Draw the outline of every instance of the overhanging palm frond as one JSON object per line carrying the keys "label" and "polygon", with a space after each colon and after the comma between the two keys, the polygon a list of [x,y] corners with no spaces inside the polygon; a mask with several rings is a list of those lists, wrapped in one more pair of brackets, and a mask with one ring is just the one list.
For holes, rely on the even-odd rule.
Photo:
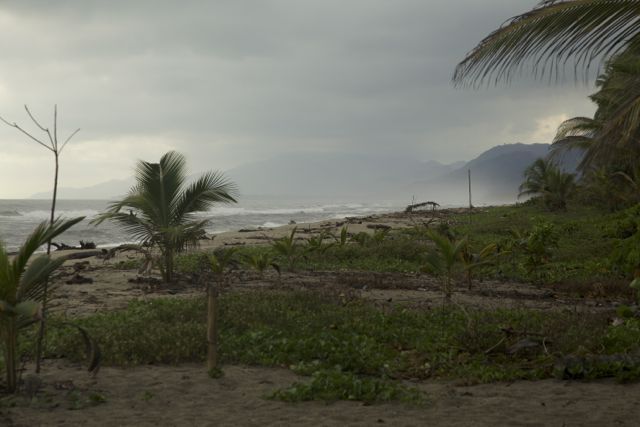
{"label": "overhanging palm frond", "polygon": [[546,0],[541,2],[531,11],[514,17],[484,39],[474,48],[456,68],[453,78],[454,83],[476,85],[488,82],[509,81],[515,72],[520,70],[530,60],[535,75],[557,76],[561,73],[569,59],[574,57],[576,70],[580,67],[587,69],[594,61],[621,51],[629,46],[637,45],[640,31],[640,0]]}

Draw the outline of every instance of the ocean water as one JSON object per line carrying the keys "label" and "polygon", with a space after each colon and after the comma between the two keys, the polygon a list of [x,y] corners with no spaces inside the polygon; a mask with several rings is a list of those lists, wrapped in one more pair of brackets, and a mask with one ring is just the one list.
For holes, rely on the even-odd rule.
{"label": "ocean water", "polygon": [[[246,197],[237,204],[216,206],[209,211],[198,213],[201,217],[210,219],[211,223],[207,231],[212,234],[252,227],[275,227],[287,224],[292,220],[299,223],[366,215],[400,210],[405,207],[396,202],[384,201],[324,200],[295,198]],[[58,237],[55,241],[77,246],[80,240],[95,242],[99,247],[108,247],[132,242],[130,237],[114,224],[104,222],[98,226],[90,225],[88,221],[107,208],[108,200],[59,200],[57,204],[56,215],[67,218],[86,216],[85,220]],[[49,220],[50,200],[0,200],[0,239],[9,251],[15,251],[38,223]]]}

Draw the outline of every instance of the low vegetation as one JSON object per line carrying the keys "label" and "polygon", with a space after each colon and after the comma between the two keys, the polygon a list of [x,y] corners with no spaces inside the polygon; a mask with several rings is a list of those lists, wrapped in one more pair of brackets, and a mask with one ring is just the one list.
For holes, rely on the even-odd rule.
{"label": "low vegetation", "polygon": [[[400,400],[416,403],[424,398],[410,382],[430,378],[458,378],[469,384],[520,379],[617,377],[621,381],[635,380],[640,372],[640,358],[620,359],[621,355],[633,355],[640,351],[640,320],[619,309],[625,320],[611,324],[608,314],[561,312],[543,312],[528,310],[462,310],[454,306],[424,311],[400,306],[381,308],[360,300],[350,300],[338,295],[309,292],[245,292],[222,295],[219,300],[219,356],[222,362],[288,368],[310,379],[281,390],[274,390],[271,397],[291,401],[318,399],[327,400],[349,399],[369,401]],[[103,346],[103,364],[118,366],[164,363],[205,362],[207,354],[206,331],[207,305],[205,298],[189,299],[162,299],[134,302],[125,310],[94,315],[81,320],[80,324],[91,332]],[[71,329],[56,328],[46,348],[48,357],[65,357],[75,360],[84,359],[77,337]],[[23,346],[24,354],[33,349]]]}
{"label": "low vegetation", "polygon": [[[613,213],[603,209],[570,203],[567,212],[551,211],[535,202],[520,205],[475,209],[470,225],[467,214],[441,211],[439,221],[427,228],[422,225],[384,233],[384,237],[362,237],[359,233],[347,237],[343,229],[343,244],[330,242],[340,242],[340,235],[334,240],[328,237],[322,250],[309,250],[308,244],[303,241],[296,242],[293,251],[284,252],[270,245],[242,247],[237,250],[236,258],[249,264],[248,268],[263,272],[268,268],[281,266],[298,271],[312,270],[335,271],[344,270],[420,274],[430,262],[434,236],[443,236],[451,242],[466,240],[452,261],[451,276],[456,281],[470,282],[489,279],[541,284],[579,295],[604,296],[603,292],[609,295],[631,296],[632,292],[628,285],[640,267],[639,241],[640,208],[635,207]],[[176,262],[178,271],[189,274],[197,271],[198,252],[178,256]]]}

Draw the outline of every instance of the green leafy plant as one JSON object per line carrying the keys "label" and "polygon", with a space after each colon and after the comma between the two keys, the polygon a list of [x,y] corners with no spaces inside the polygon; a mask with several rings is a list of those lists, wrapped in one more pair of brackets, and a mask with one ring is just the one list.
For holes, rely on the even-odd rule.
{"label": "green leafy plant", "polygon": [[285,389],[275,391],[268,397],[275,399],[291,402],[318,400],[329,402],[340,400],[354,400],[369,403],[396,401],[414,404],[422,403],[426,397],[417,389],[404,386],[398,382],[385,379],[358,376],[350,372],[345,372],[339,367],[334,368],[315,371],[311,376],[311,380],[307,383],[296,383]]}
{"label": "green leafy plant", "polygon": [[425,260],[423,270],[426,272],[443,277],[443,290],[447,299],[450,299],[452,294],[452,286],[453,278],[456,266],[461,262],[462,255],[467,245],[467,238],[456,240],[451,240],[447,237],[436,232],[429,231],[428,236],[435,245],[428,250]]}
{"label": "green leafy plant", "polygon": [[376,229],[371,237],[371,241],[375,243],[376,244],[380,244],[385,241],[389,234],[390,230],[389,228],[379,228],[377,229]]}
{"label": "green leafy plant", "polygon": [[[45,134],[44,138],[35,136],[31,133],[25,130],[15,122],[11,123],[0,116],[0,120],[7,125],[16,129],[33,141],[49,151],[53,155],[54,161],[54,166],[53,187],[49,219],[49,224],[53,226],[56,210],[59,175],[59,163],[60,157],[66,145],[81,129],[77,129],[70,134],[64,141],[60,142],[58,138],[58,112],[57,105],[54,105],[53,124],[53,132],[49,128],[43,126],[35,117],[30,110],[26,104],[24,107],[27,114],[33,123]],[[40,371],[41,358],[42,352],[42,344],[45,334],[45,323],[48,287],[47,283],[45,280],[42,302],[42,313],[38,338],[38,349],[36,357],[36,372]],[[50,254],[52,241],[48,240],[46,254]]]}
{"label": "green leafy plant", "polygon": [[527,168],[524,173],[525,180],[519,187],[520,192],[518,197],[530,195],[536,196],[541,198],[548,209],[553,210],[566,210],[567,202],[575,187],[574,180],[574,175],[563,172],[549,160],[540,158]]}
{"label": "green leafy plant", "polygon": [[351,237],[351,240],[357,243],[361,246],[366,246],[371,240],[371,234],[370,234],[366,232],[359,232]]}
{"label": "green leafy plant", "polygon": [[552,250],[558,247],[559,235],[554,225],[550,222],[538,218],[533,227],[529,232],[525,232],[513,229],[509,232],[511,237],[508,241],[507,245],[511,252],[515,253],[520,252],[526,256],[525,266],[530,273],[541,266],[550,262],[553,254]]}
{"label": "green leafy plant", "polygon": [[248,266],[258,272],[261,278],[264,277],[264,271],[270,267],[273,268],[276,272],[280,273],[280,269],[279,265],[275,261],[273,255],[268,252],[264,251],[257,253],[253,253],[246,255],[243,259],[244,264]]}
{"label": "green leafy plant", "polygon": [[348,228],[346,225],[341,228],[339,238],[336,238],[336,243],[337,243],[339,247],[344,247],[348,241]]}
{"label": "green leafy plant", "polygon": [[196,219],[194,212],[205,211],[217,203],[234,203],[235,186],[217,172],[206,173],[190,185],[185,184],[187,179],[185,158],[177,152],[167,152],[157,164],[143,161],[138,162],[135,178],[137,183],[123,200],[112,203],[107,211],[98,215],[92,222],[97,225],[106,220],[116,222],[131,234],[132,238],[141,240],[142,244],[158,248],[161,254],[161,271],[164,282],[169,282],[173,280],[175,254],[183,250],[188,246],[194,246],[205,233],[205,228],[209,223],[209,219]]}
{"label": "green leafy plant", "polygon": [[210,374],[217,371],[219,369],[218,365],[219,361],[218,354],[218,342],[219,334],[218,307],[219,285],[225,282],[226,274],[232,263],[236,250],[233,248],[221,250],[215,252],[209,256],[209,269],[213,272],[214,280],[210,281],[207,287],[208,302],[207,317],[207,342],[208,346],[207,357],[207,369]]}
{"label": "green leafy plant", "polygon": [[326,230],[322,230],[319,235],[310,237],[307,240],[307,252],[315,252],[323,254],[333,247],[335,243],[324,243],[333,236]]}
{"label": "green leafy plant", "polygon": [[48,255],[41,255],[32,260],[30,259],[40,247],[84,219],[84,216],[66,221],[56,220],[51,224],[41,223],[30,235],[12,260],[1,243],[0,246],[0,331],[4,344],[7,385],[10,392],[14,392],[17,387],[17,343],[19,330],[33,323],[39,318],[42,300],[49,275],[64,263],[64,258],[51,259]]}
{"label": "green leafy plant", "polygon": [[460,258],[465,272],[465,276],[468,286],[468,290],[472,288],[473,272],[478,268],[492,264],[497,256],[497,244],[493,243],[486,246],[478,252],[473,252],[467,240],[467,244],[460,253]]}
{"label": "green leafy plant", "polygon": [[289,270],[293,271],[296,262],[303,254],[299,245],[296,241],[296,237],[297,227],[294,227],[289,235],[276,240],[271,244],[272,248],[276,253],[285,258],[285,261]]}

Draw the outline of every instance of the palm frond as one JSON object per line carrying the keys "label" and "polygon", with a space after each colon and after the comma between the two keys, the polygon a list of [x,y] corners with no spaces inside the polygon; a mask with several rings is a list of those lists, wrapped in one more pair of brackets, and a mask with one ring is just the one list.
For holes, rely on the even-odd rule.
{"label": "palm frond", "polygon": [[193,212],[206,211],[212,206],[217,203],[236,203],[235,197],[237,193],[237,189],[235,185],[228,180],[224,175],[218,172],[211,172],[203,175],[185,189],[177,200],[175,208],[173,221],[179,221],[187,215]]}
{"label": "palm frond", "polygon": [[18,284],[20,276],[24,270],[30,257],[44,244],[61,234],[74,225],[82,221],[86,217],[79,217],[68,220],[56,219],[51,225],[46,222],[39,224],[29,236],[21,247],[18,253],[13,259],[12,266],[13,281]]}
{"label": "palm frond", "polygon": [[7,252],[1,241],[0,243],[0,300],[6,299],[9,295],[13,293],[13,289],[9,289],[17,285],[11,282],[11,263]]}
{"label": "palm frond", "polygon": [[17,299],[20,300],[30,299],[40,301],[44,293],[44,286],[39,286],[45,282],[52,272],[62,265],[65,261],[64,257],[53,259],[46,255],[41,255],[30,262],[27,268],[21,276],[17,292]]}
{"label": "palm frond", "polygon": [[510,19],[497,30],[493,32],[479,43],[456,68],[453,78],[455,84],[477,85],[489,82],[510,81],[514,74],[522,70],[529,63],[535,76],[558,77],[563,71],[569,59],[575,59],[575,73],[581,67],[587,72],[593,62],[621,51],[629,46],[639,44],[638,35],[640,31],[640,2],[636,0],[546,0],[540,2],[533,10]]}

